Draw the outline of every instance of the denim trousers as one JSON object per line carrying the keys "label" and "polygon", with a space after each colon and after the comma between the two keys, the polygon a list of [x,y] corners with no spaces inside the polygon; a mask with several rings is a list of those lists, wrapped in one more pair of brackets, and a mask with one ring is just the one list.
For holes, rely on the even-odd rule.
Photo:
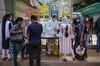
{"label": "denim trousers", "polygon": [[86,35],[85,33],[85,38],[84,39],[86,43],[86,46],[90,45],[89,44],[90,36],[91,35],[87,33]]}
{"label": "denim trousers", "polygon": [[20,45],[15,45],[14,43],[13,48],[13,64],[14,66],[18,66],[17,57],[22,48],[22,46]]}

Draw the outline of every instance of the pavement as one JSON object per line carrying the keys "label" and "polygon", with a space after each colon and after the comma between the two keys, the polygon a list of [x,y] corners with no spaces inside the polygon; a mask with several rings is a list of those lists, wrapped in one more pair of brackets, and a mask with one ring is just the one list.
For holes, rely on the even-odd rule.
{"label": "pavement", "polygon": [[[49,55],[49,56],[44,53],[46,52],[42,52],[41,59],[41,66],[84,66],[85,63],[85,66],[100,66],[100,53],[96,53],[95,50],[96,49],[88,49],[88,59],[87,57],[86,61],[78,61],[80,60],[74,61],[72,60],[72,56],[70,55],[68,55],[67,59],[68,61],[67,62],[63,62],[62,59],[61,55],[59,58],[57,56]],[[22,61],[20,57],[20,54],[18,57],[18,62],[20,66],[29,66],[29,62],[28,59],[26,59]],[[2,61],[1,56],[0,57],[0,66],[13,66],[13,62],[11,61],[5,60],[7,61]]]}
{"label": "pavement", "polygon": [[[96,36],[94,35],[92,36],[93,40],[92,38],[93,42],[93,44],[90,44],[88,50],[88,59],[87,57],[86,61],[80,61],[76,60],[78,61],[73,61],[72,58],[72,56],[70,55],[67,56],[67,60],[69,61],[66,62],[62,61],[62,57],[60,55],[59,59],[57,56],[49,55],[50,56],[46,55],[46,54],[45,50],[42,51],[41,58],[41,66],[100,66],[100,53],[96,53],[95,47],[96,43]],[[19,66],[29,66],[29,62],[28,59],[26,59],[22,61],[20,57],[20,54],[18,57],[18,62]],[[7,61],[9,60],[3,61],[2,62],[1,56],[0,54],[0,66],[13,66],[13,61]]]}

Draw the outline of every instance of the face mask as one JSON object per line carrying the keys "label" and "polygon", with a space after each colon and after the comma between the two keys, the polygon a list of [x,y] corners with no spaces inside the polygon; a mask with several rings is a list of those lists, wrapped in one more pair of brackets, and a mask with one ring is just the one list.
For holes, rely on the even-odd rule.
{"label": "face mask", "polygon": [[11,21],[12,21],[12,18],[8,19]]}
{"label": "face mask", "polygon": [[79,18],[78,20],[77,18],[77,22],[80,22]]}
{"label": "face mask", "polygon": [[86,18],[86,22],[87,21],[90,19]]}
{"label": "face mask", "polygon": [[57,19],[52,19],[54,21]]}

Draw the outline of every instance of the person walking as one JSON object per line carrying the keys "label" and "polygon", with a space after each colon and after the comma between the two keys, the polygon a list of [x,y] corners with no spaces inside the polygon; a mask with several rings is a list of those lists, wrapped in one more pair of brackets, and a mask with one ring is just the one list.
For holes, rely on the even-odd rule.
{"label": "person walking", "polygon": [[74,61],[75,59],[75,58],[72,46],[72,40],[74,37],[72,27],[70,23],[69,25],[69,21],[67,17],[65,15],[62,19],[62,24],[60,26],[60,30],[59,35],[60,33],[60,39],[59,37],[60,41],[60,53],[63,54],[63,61],[67,61],[67,60],[66,57],[67,59],[67,54],[68,54],[72,53],[73,59]]}
{"label": "person walking", "polygon": [[97,38],[96,51],[97,53],[100,52],[100,16],[96,21],[94,25],[94,30],[96,34]]}
{"label": "person walking", "polygon": [[[84,35],[85,37],[85,30],[86,32],[84,21],[84,19],[82,15],[78,15],[74,20],[73,22],[75,26],[75,39],[74,50],[75,58],[79,60],[85,60],[87,57],[87,49],[85,39]],[[82,47],[81,56],[79,56],[79,52],[76,50],[79,49],[81,50]],[[85,48],[84,50],[82,49]],[[83,53],[83,51],[84,51],[84,52]],[[81,57],[81,58],[80,59],[80,57]]]}
{"label": "person walking", "polygon": [[42,24],[40,24],[37,20],[37,16],[33,15],[31,17],[31,21],[32,23],[28,26],[27,31],[27,35],[29,38],[29,66],[33,66],[34,64],[33,60],[35,57],[36,61],[36,66],[42,66],[39,64],[41,64],[40,60],[41,62],[41,56],[40,58],[41,54],[41,36],[43,29]]}
{"label": "person walking", "polygon": [[86,29],[85,27],[86,32],[84,33],[86,33],[85,37],[86,45],[88,46],[90,42],[89,43],[90,37],[90,36],[92,33],[92,23],[89,19],[89,17],[88,15],[85,19],[84,23],[85,22]]}

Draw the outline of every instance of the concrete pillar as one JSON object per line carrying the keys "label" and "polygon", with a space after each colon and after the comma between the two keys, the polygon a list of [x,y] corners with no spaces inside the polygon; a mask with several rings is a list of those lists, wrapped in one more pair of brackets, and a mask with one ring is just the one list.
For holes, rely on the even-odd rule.
{"label": "concrete pillar", "polygon": [[1,20],[3,16],[8,13],[12,13],[15,14],[15,8],[16,2],[15,4],[16,0],[0,0],[0,18]]}
{"label": "concrete pillar", "polygon": [[4,0],[5,4],[6,13],[11,13],[15,14],[15,8],[16,2],[15,4],[16,0]]}
{"label": "concrete pillar", "polygon": [[5,7],[4,0],[0,0],[0,21],[5,14]]}

